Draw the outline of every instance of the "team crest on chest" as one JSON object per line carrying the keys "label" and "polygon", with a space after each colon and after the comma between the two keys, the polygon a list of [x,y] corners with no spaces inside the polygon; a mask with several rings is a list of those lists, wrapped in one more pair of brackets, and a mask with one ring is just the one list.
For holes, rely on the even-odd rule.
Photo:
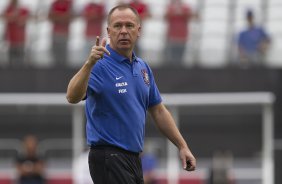
{"label": "team crest on chest", "polygon": [[148,85],[150,84],[149,77],[149,76],[146,69],[141,69],[142,76],[145,84]]}

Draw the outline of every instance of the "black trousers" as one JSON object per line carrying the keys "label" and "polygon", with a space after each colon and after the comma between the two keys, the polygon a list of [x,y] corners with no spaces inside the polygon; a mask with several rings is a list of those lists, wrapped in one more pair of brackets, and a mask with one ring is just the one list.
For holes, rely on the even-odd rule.
{"label": "black trousers", "polygon": [[94,184],[144,184],[141,160],[139,154],[127,151],[116,147],[106,146],[99,146],[97,147],[91,147],[89,154],[89,168],[92,180],[93,180]]}

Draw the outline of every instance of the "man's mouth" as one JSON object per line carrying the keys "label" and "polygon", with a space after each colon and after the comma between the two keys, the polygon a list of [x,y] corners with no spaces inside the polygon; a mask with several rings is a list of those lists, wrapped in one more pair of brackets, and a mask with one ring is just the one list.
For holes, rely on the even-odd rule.
{"label": "man's mouth", "polygon": [[119,42],[130,42],[130,40],[128,39],[119,39]]}

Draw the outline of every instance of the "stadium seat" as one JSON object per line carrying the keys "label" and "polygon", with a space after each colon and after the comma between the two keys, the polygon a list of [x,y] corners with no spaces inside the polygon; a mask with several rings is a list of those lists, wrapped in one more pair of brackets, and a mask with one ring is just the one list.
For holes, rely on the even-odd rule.
{"label": "stadium seat", "polygon": [[205,35],[216,35],[224,37],[227,35],[228,31],[228,22],[226,21],[206,21],[202,22],[202,34]]}
{"label": "stadium seat", "polygon": [[[36,37],[38,38],[35,40],[30,41],[30,36],[29,39],[29,43],[33,43],[29,45],[32,55],[32,60],[36,63],[33,63],[37,66],[45,66],[45,67],[50,65],[51,61],[52,60],[50,56],[51,34],[52,26],[49,21],[45,20],[36,24],[36,34],[32,36],[35,38]],[[33,33],[33,31],[32,31],[27,34]]]}
{"label": "stadium seat", "polygon": [[222,67],[226,64],[227,60],[227,53],[228,49],[227,44],[227,38],[226,38],[222,36],[209,35],[207,34],[208,35],[203,35],[200,46],[199,56],[200,62],[199,64],[204,67],[213,68]]}
{"label": "stadium seat", "polygon": [[280,0],[268,0],[268,4],[271,5],[282,5],[282,1]]}
{"label": "stadium seat", "polygon": [[4,37],[5,25],[4,21],[0,19],[0,42],[4,41]]}
{"label": "stadium seat", "polygon": [[267,20],[269,21],[280,20],[281,22],[282,18],[282,4],[280,5],[271,5],[268,7],[267,14]]}
{"label": "stadium seat", "polygon": [[199,0],[183,0],[183,2],[189,5],[192,9],[192,10],[197,11],[198,9],[199,4]]}
{"label": "stadium seat", "polygon": [[[73,66],[77,66],[75,65],[81,66],[83,61],[83,57],[85,57],[84,53],[86,52],[85,50],[84,37],[85,23],[83,19],[81,18],[77,18],[71,23],[70,30],[70,38],[68,43],[69,57],[69,64]],[[95,42],[95,40],[94,39],[93,42],[93,46]],[[77,62],[80,61],[82,62]]]}
{"label": "stadium seat", "polygon": [[141,31],[142,36],[140,38],[139,43],[141,47],[142,52],[142,56],[146,58],[150,58],[150,61],[155,61],[151,64],[157,64],[161,59],[161,55],[165,47],[166,26],[167,26],[164,20],[162,19],[150,19],[145,22],[144,21],[142,32]]}
{"label": "stadium seat", "polygon": [[229,4],[231,0],[205,0],[205,5],[208,6],[225,6],[229,5]]}
{"label": "stadium seat", "polygon": [[267,23],[266,21],[265,28],[266,30],[269,34],[271,38],[271,46],[269,52],[267,56],[266,61],[267,66],[272,67],[282,67],[282,65],[281,61],[282,55],[281,51],[282,49],[282,34],[281,36],[282,30],[281,19],[271,18],[269,16]]}
{"label": "stadium seat", "polygon": [[272,41],[271,45],[270,50],[267,56],[266,61],[267,66],[275,68],[281,68],[282,66],[281,57],[282,59],[282,51],[281,53],[282,47],[282,37],[280,34],[279,36],[273,37],[272,36]]}
{"label": "stadium seat", "polygon": [[271,37],[277,35],[281,35],[282,31],[282,29],[281,20],[273,20],[266,22],[265,27],[265,29],[268,31],[271,36]]}
{"label": "stadium seat", "polygon": [[202,11],[202,14],[201,19],[205,21],[212,20],[222,20],[227,21],[229,18],[229,10],[228,6],[205,6]]}
{"label": "stadium seat", "polygon": [[0,12],[3,12],[6,7],[7,6],[9,1],[7,0],[1,0],[0,3]]}
{"label": "stadium seat", "polygon": [[240,5],[248,5],[257,6],[261,4],[262,0],[237,0],[237,4]]}
{"label": "stadium seat", "polygon": [[167,6],[170,1],[168,0],[154,1],[148,0],[144,0],[145,3],[149,6],[151,14],[152,14],[152,18],[160,19],[163,18],[164,14],[165,14],[166,8]]}
{"label": "stadium seat", "polygon": [[23,6],[28,7],[28,9],[34,14],[37,10],[38,12],[39,2],[41,1],[37,0],[19,0],[19,3]]}

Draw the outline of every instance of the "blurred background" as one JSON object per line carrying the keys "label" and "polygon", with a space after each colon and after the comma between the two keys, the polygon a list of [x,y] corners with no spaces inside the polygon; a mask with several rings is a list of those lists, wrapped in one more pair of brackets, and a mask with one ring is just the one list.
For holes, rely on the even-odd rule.
{"label": "blurred background", "polygon": [[[114,6],[121,3],[129,3],[137,9],[142,19],[142,31],[135,52],[152,67],[160,92],[164,94],[164,99],[175,118],[180,130],[197,159],[198,167],[194,173],[188,173],[181,170],[176,151],[158,131],[149,116],[146,125],[145,149],[142,156],[144,173],[147,183],[166,184],[282,184],[282,95],[282,0],[276,0],[108,0],[0,0],[0,162],[0,184],[11,184],[23,180],[24,170],[28,171],[35,178],[37,183],[62,184],[87,184],[91,182],[87,173],[87,147],[84,140],[85,119],[83,111],[83,103],[76,105],[68,105],[65,99],[65,94],[68,82],[84,62],[97,35],[106,36],[106,14]],[[271,170],[265,172],[265,167]]]}

